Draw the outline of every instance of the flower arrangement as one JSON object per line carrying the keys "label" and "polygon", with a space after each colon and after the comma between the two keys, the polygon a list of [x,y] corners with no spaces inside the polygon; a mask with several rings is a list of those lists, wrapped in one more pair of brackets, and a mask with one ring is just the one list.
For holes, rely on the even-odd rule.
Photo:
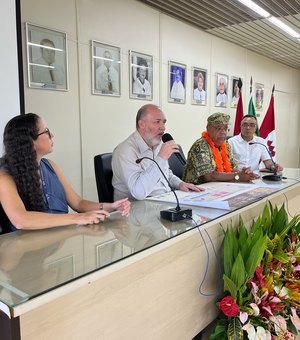
{"label": "flower arrangement", "polygon": [[248,232],[242,220],[236,230],[231,226],[225,231],[224,240],[224,294],[218,305],[220,309],[220,315],[210,340],[231,339],[273,339],[300,339],[300,238],[299,234],[300,228],[300,216],[296,216],[289,222],[287,213],[283,206],[279,209],[268,203],[264,208],[262,215],[254,222]]}

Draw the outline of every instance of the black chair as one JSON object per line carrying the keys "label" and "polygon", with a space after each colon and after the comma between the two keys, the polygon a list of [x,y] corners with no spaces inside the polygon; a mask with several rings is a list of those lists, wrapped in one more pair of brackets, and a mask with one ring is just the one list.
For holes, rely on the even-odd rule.
{"label": "black chair", "polygon": [[111,162],[112,160],[112,153],[105,153],[94,156],[94,166],[96,182],[99,202],[113,202],[113,194],[112,177],[113,175]]}
{"label": "black chair", "polygon": [[0,205],[0,234],[3,234],[11,232],[10,223],[10,222],[1,204]]}
{"label": "black chair", "polygon": [[[169,168],[172,170],[173,174],[182,179],[184,169],[185,165],[182,164],[176,156],[175,154],[172,154],[169,159],[168,161],[169,163]],[[186,158],[180,145],[179,146],[178,144],[180,153],[185,161],[186,163]]]}

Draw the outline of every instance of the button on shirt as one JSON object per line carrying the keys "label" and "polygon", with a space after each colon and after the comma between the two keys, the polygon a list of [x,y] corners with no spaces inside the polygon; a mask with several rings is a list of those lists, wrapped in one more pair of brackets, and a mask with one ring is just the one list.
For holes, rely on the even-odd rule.
{"label": "button on shirt", "polygon": [[240,169],[244,167],[251,167],[251,170],[258,170],[260,162],[270,159],[270,156],[266,149],[261,145],[257,144],[249,145],[249,142],[257,142],[266,145],[266,141],[261,137],[253,136],[252,140],[248,142],[243,139],[240,134],[238,135],[228,139],[228,141],[231,146],[234,157],[238,164],[238,168]]}
{"label": "button on shirt", "polygon": [[168,184],[164,178],[158,167],[152,160],[145,159],[138,164],[137,165],[136,160],[143,157],[148,157],[156,161],[169,181],[172,187],[178,189],[180,184],[182,181],[176,176],[172,172],[169,168],[168,161],[161,158],[158,154],[160,150],[162,143],[161,143],[151,149],[145,142],[138,131],[136,131],[127,138],[127,139],[117,146],[113,153],[112,162],[113,177],[112,182],[114,189],[114,200],[116,200],[127,197],[130,199],[141,200],[149,196],[153,196],[167,192],[171,190]]}

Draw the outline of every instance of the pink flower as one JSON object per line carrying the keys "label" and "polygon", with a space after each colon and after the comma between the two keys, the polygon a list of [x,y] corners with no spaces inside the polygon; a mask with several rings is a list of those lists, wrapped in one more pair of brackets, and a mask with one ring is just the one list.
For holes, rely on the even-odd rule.
{"label": "pink flower", "polygon": [[246,324],[245,323],[248,319],[248,314],[245,312],[240,312],[240,314],[239,318],[242,324]]}
{"label": "pink flower", "polygon": [[236,316],[240,311],[239,305],[235,303],[235,301],[232,296],[225,296],[220,302],[219,307],[226,316]]}
{"label": "pink flower", "polygon": [[291,307],[292,315],[293,316],[290,316],[292,322],[297,330],[300,330],[300,318],[298,317],[296,309],[293,307]]}

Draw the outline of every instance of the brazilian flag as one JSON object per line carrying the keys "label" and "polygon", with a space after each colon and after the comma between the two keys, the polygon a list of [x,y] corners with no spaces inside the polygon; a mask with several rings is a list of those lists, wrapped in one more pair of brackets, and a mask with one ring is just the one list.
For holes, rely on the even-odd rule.
{"label": "brazilian flag", "polygon": [[[251,95],[248,108],[248,114],[253,116],[256,117],[256,114],[253,102],[253,96]],[[259,128],[257,123],[257,126],[255,134],[258,136],[260,136],[260,133]]]}

